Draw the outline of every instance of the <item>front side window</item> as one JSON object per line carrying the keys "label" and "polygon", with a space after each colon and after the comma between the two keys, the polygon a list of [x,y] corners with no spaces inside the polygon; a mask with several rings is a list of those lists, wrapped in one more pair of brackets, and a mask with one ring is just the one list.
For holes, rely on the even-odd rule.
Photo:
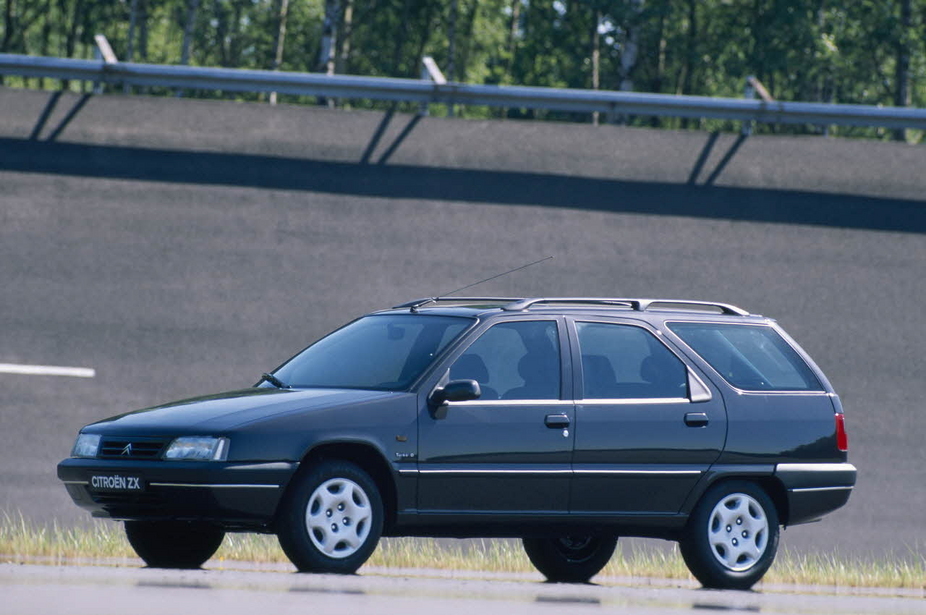
{"label": "front side window", "polygon": [[637,326],[601,323],[577,322],[576,326],[582,363],[584,399],[678,399],[687,397],[687,367],[649,332]]}
{"label": "front side window", "polygon": [[424,371],[447,345],[474,322],[467,318],[404,314],[368,316],[357,320],[321,339],[278,369],[274,375],[288,385],[295,387],[331,387],[398,391],[407,389]]}
{"label": "front side window", "polygon": [[822,386],[809,367],[792,347],[772,327],[760,325],[735,325],[708,323],[673,323],[668,326],[732,385],[742,390],[794,391],[823,391]]}
{"label": "front side window", "polygon": [[490,328],[468,347],[450,368],[450,380],[471,379],[478,381],[482,392],[481,400],[548,400],[560,398],[560,353],[556,321],[520,321],[499,324]]}

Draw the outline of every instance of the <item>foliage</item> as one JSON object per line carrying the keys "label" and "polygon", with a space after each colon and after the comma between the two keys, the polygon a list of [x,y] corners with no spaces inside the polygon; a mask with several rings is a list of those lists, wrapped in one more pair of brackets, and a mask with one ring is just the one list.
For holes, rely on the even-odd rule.
{"label": "foliage", "polygon": [[[375,76],[418,77],[423,55],[431,55],[458,82],[582,88],[593,87],[596,43],[600,50],[597,69],[601,88],[716,96],[742,96],[746,76],[755,75],[778,100],[926,106],[926,0],[609,0],[290,0],[281,70],[318,71],[326,11],[335,24],[336,72]],[[120,59],[127,59],[131,30],[133,62],[179,63],[187,18],[192,14],[192,65],[270,69],[274,63],[281,0],[0,0],[0,52],[87,58],[94,54],[93,34],[106,34]],[[582,114],[538,114],[548,118],[589,122]],[[887,137],[891,135],[867,129],[841,129],[843,133]],[[779,127],[772,130],[815,132],[815,127]],[[465,109],[465,116],[485,116],[485,109]],[[687,123],[665,119],[661,124],[676,127]],[[509,117],[536,115],[510,109]],[[32,79],[31,87],[55,86]],[[194,96],[220,96],[214,92],[197,92]],[[701,122],[703,127],[717,128],[718,124]]]}

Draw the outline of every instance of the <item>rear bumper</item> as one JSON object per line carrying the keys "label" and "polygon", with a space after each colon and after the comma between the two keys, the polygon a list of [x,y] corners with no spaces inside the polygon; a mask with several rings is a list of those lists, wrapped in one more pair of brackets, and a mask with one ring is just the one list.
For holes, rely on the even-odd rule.
{"label": "rear bumper", "polygon": [[788,526],[815,521],[846,504],[856,483],[857,470],[851,463],[797,463],[793,464],[777,464],[774,475],[782,482],[788,493]]}
{"label": "rear bumper", "polygon": [[131,461],[69,458],[58,464],[58,474],[73,501],[96,517],[155,520],[174,519],[211,521],[228,528],[255,528],[267,526],[272,522],[279,502],[299,464],[290,462],[254,463]]}

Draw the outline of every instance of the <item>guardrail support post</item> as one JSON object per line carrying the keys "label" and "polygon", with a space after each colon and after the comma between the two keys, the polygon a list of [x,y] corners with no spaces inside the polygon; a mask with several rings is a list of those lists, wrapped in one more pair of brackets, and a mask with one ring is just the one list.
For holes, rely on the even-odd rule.
{"label": "guardrail support post", "polygon": [[[761,98],[763,102],[774,102],[774,99],[762,83],[754,76],[749,75],[746,79],[744,95],[744,99],[754,100],[757,94]],[[741,135],[748,136],[751,134],[755,122],[754,120],[744,121],[741,130]]]}
{"label": "guardrail support post", "polygon": [[[441,70],[440,70],[435,61],[431,56],[423,56],[422,61],[421,80],[431,81],[438,86],[446,85],[447,81]],[[419,116],[425,116],[429,115],[428,102],[422,102],[419,106]],[[451,108],[450,115],[453,115],[451,102],[450,104]]]}
{"label": "guardrail support post", "polygon": [[[744,92],[744,98],[748,100],[754,100],[756,92],[752,81],[755,77],[750,76],[747,77]],[[753,120],[743,120],[741,127],[741,135],[748,136],[752,133],[754,122]]]}
{"label": "guardrail support post", "polygon": [[[102,34],[96,34],[94,37],[96,48],[94,54],[95,58],[103,60],[105,65],[117,64],[118,60],[107,38]],[[102,94],[104,89],[104,82],[98,81],[94,83],[93,94]]]}
{"label": "guardrail support post", "polygon": [[612,125],[616,123],[617,117],[616,106],[612,103],[607,110],[605,120],[606,124]]}

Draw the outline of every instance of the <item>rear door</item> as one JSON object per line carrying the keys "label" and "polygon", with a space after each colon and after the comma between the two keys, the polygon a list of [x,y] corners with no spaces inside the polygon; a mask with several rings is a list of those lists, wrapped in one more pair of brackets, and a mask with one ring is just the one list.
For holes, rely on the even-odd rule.
{"label": "rear door", "polygon": [[568,321],[575,368],[576,409],[574,471],[571,512],[579,514],[600,515],[624,514],[673,515],[677,513],[693,487],[719,456],[724,446],[727,424],[722,397],[657,331],[640,321],[601,318],[585,319],[575,318]]}

